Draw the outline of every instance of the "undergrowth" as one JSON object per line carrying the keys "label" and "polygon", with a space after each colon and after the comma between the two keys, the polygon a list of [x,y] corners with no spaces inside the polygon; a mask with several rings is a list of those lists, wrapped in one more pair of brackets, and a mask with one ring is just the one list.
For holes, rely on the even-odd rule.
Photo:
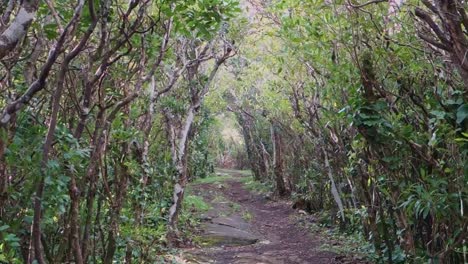
{"label": "undergrowth", "polygon": [[226,175],[211,175],[205,178],[200,178],[191,183],[192,185],[205,184],[220,184],[224,181],[231,178],[230,176]]}
{"label": "undergrowth", "polygon": [[206,212],[212,208],[211,205],[204,201],[203,197],[196,195],[190,194],[188,193],[185,197],[183,201],[183,210],[180,216],[180,228],[183,234],[183,239],[186,242],[193,241],[195,237],[201,221],[201,216]]}
{"label": "undergrowth", "polygon": [[241,178],[241,181],[248,190],[253,191],[258,193],[262,193],[262,194],[270,192],[272,189],[272,185],[268,183],[264,183],[259,181],[257,181],[251,176],[247,176],[249,177],[245,177]]}
{"label": "undergrowth", "polygon": [[325,211],[311,215],[293,215],[294,221],[299,223],[304,228],[305,228],[311,232],[313,236],[317,236],[323,238],[321,242],[320,250],[330,251],[340,255],[352,256],[355,258],[371,261],[375,260],[371,244],[363,238],[362,234],[358,232],[343,232],[339,227],[329,223],[329,216]]}

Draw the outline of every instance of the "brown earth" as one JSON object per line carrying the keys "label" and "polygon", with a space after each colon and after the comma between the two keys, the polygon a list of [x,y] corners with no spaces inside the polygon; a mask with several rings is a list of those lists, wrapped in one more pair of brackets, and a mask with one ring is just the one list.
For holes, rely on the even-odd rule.
{"label": "brown earth", "polygon": [[[301,224],[301,220],[297,219],[298,212],[292,208],[291,203],[287,201],[274,201],[262,195],[248,191],[239,179],[243,174],[230,172],[233,178],[225,181],[221,184],[202,184],[194,186],[192,193],[203,196],[214,208],[203,217],[206,223],[202,225],[201,237],[217,234],[219,230],[213,227],[221,222],[221,227],[226,226],[227,230],[220,230],[225,232],[226,239],[217,239],[215,243],[208,243],[208,247],[193,248],[184,250],[183,258],[185,263],[220,263],[225,264],[234,263],[239,264],[243,263],[247,264],[263,263],[267,264],[309,263],[313,264],[330,263],[366,263],[349,256],[342,256],[332,252],[326,251],[320,248],[326,241],[322,238],[314,235]],[[231,243],[234,233],[230,233],[229,228],[240,228],[243,233],[247,232],[252,236],[258,238],[249,243]],[[242,212],[231,213],[226,213],[229,209],[225,202],[214,202],[214,195],[222,194],[228,201],[238,205]],[[241,213],[250,217],[243,223],[239,216]],[[229,224],[233,221],[237,223]]]}

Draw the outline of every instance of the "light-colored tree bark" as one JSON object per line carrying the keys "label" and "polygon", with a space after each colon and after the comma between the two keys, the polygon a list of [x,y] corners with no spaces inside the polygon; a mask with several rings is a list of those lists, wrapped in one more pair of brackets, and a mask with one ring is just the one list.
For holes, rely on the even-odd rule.
{"label": "light-colored tree bark", "polygon": [[[18,43],[26,34],[29,27],[33,21],[36,15],[37,10],[39,5],[39,0],[23,0],[23,1],[16,16],[9,26],[1,33],[0,38],[0,59],[4,58],[7,55],[15,48]],[[6,16],[1,18],[3,21],[7,20]],[[12,7],[13,3],[7,7]]]}
{"label": "light-colored tree bark", "polygon": [[329,158],[327,153],[324,149],[323,152],[325,164],[325,166],[327,170],[331,185],[331,192],[334,199],[338,207],[341,219],[343,221],[345,220],[344,209],[343,203],[336,185],[335,180],[333,176],[333,172],[329,162]]}
{"label": "light-colored tree bark", "polygon": [[177,237],[177,223],[184,195],[185,187],[188,180],[186,158],[187,153],[186,152],[189,133],[194,121],[196,115],[203,102],[205,96],[209,91],[210,86],[216,75],[221,65],[229,58],[236,54],[231,44],[223,40],[223,51],[221,56],[217,57],[216,54],[210,54],[208,53],[213,47],[211,43],[202,48],[196,57],[187,64],[187,78],[189,82],[194,80],[202,62],[207,61],[212,58],[216,59],[214,65],[206,81],[202,84],[202,88],[198,91],[195,87],[191,87],[192,97],[191,103],[187,110],[183,124],[182,129],[178,134],[174,147],[173,154],[175,156],[174,165],[176,169],[176,181],[173,192],[173,203],[169,210],[168,224],[171,230],[169,236],[171,239]]}

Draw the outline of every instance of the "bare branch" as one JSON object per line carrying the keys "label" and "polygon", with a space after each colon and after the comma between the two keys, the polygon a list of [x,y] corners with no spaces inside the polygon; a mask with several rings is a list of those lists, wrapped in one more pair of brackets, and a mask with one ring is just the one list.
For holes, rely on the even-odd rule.
{"label": "bare branch", "polygon": [[450,45],[450,42],[440,28],[434,21],[428,13],[423,10],[419,8],[415,8],[415,15],[428,25],[444,45]]}
{"label": "bare branch", "polygon": [[418,33],[418,36],[425,41],[434,46],[438,48],[442,49],[446,51],[452,51],[452,49],[448,46],[440,42],[438,42],[432,38],[428,36],[421,33]]}
{"label": "bare branch", "polygon": [[0,118],[0,126],[6,126],[10,121],[12,116],[31,100],[36,93],[40,91],[45,87],[46,81],[53,66],[59,55],[62,51],[62,49],[70,30],[75,27],[78,22],[80,18],[82,8],[84,4],[84,0],[80,0],[80,2],[76,8],[74,15],[55,44],[54,48],[50,51],[46,62],[43,66],[37,80],[32,83],[26,92],[17,99],[5,107],[2,111]]}
{"label": "bare branch", "polygon": [[39,0],[24,0],[14,20],[10,25],[0,36],[0,60],[4,57],[11,51],[15,48],[18,42],[23,38],[36,15],[36,13],[39,4]]}
{"label": "bare branch", "polygon": [[45,0],[46,3],[49,8],[56,23],[58,27],[60,33],[64,32],[62,31],[64,30],[60,20],[60,18],[55,8],[55,5],[53,0]]}

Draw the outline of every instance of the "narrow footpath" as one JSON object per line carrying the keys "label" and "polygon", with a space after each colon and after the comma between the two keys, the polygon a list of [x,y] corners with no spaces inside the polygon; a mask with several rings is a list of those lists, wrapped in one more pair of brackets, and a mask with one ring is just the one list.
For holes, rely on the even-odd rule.
{"label": "narrow footpath", "polygon": [[344,257],[332,252],[326,251],[320,248],[324,241],[321,237],[314,237],[301,223],[296,210],[292,209],[291,204],[285,201],[274,201],[265,196],[247,190],[243,182],[244,175],[240,172],[234,171],[223,171],[224,179],[218,182],[195,184],[190,191],[194,195],[201,196],[212,207],[209,211],[200,216],[202,222],[197,243],[203,246],[185,250],[183,256],[185,263],[197,263],[248,264],[263,263],[267,264],[312,263],[366,263],[350,257]]}

